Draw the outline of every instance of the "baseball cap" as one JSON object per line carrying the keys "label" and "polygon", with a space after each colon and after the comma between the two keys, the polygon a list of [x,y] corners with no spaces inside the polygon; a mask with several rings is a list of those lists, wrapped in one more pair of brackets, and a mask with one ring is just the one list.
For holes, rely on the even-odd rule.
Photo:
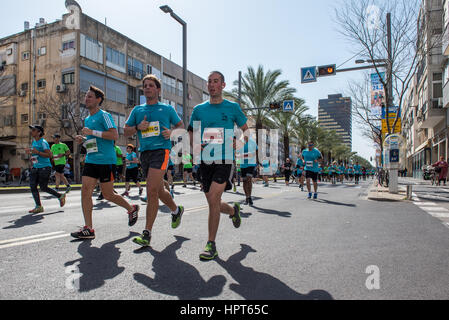
{"label": "baseball cap", "polygon": [[59,134],[55,134],[54,133],[53,138],[61,138],[61,135]]}
{"label": "baseball cap", "polygon": [[44,128],[42,126],[36,125],[31,126],[30,124],[29,128],[32,129],[34,129],[40,131],[43,135],[44,133]]}

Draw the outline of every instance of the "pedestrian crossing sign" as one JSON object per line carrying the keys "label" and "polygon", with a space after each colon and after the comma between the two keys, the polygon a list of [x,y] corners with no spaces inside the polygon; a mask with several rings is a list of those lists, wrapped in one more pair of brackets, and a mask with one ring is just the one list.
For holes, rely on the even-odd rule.
{"label": "pedestrian crossing sign", "polygon": [[284,101],[283,104],[283,111],[286,112],[291,112],[293,113],[295,108],[294,101],[292,100],[287,100],[289,101]]}
{"label": "pedestrian crossing sign", "polygon": [[301,71],[301,83],[308,83],[315,82],[317,81],[316,70],[316,66],[314,66],[312,67],[302,68]]}

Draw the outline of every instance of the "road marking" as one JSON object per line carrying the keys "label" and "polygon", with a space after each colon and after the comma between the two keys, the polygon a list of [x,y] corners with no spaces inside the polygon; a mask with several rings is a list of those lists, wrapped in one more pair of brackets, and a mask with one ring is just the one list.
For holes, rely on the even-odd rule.
{"label": "road marking", "polygon": [[433,217],[442,218],[449,218],[449,213],[439,212],[433,212],[428,214],[432,215]]}
{"label": "road marking", "polygon": [[431,202],[413,202],[416,204],[420,206],[435,206],[438,204]]}
{"label": "road marking", "polygon": [[449,210],[445,209],[447,208],[437,207],[419,207],[422,209],[426,211],[435,211],[444,212],[448,212]]}
{"label": "road marking", "polygon": [[64,231],[60,231],[56,232],[48,233],[44,234],[36,235],[25,237],[13,239],[5,240],[0,241],[0,245],[8,243],[21,241],[30,239],[44,237],[51,236],[64,233]]}
{"label": "road marking", "polygon": [[12,247],[35,243],[45,241],[52,240],[56,239],[70,236],[70,234],[60,234],[62,235],[57,235],[55,236],[42,238],[25,241],[19,242],[15,242],[3,245],[0,245],[0,249],[4,249]]}

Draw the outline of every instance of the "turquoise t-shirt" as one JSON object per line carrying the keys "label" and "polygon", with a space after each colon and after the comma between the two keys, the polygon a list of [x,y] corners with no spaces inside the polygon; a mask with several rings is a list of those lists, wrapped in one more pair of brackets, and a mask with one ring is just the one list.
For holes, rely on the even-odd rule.
{"label": "turquoise t-shirt", "polygon": [[247,119],[238,104],[224,99],[222,103],[218,104],[212,104],[208,101],[196,106],[193,111],[190,122],[189,130],[194,132],[195,138],[195,132],[201,128],[200,134],[201,136],[201,143],[204,149],[201,153],[201,160],[220,163],[224,160],[234,160],[233,140],[234,134],[234,126],[242,127],[247,123]]}
{"label": "turquoise t-shirt", "polygon": [[[137,158],[137,154],[134,152],[130,153],[127,153],[126,158],[129,161],[131,161]],[[127,161],[126,168],[129,169],[133,169],[138,167],[138,164],[134,163],[128,163]]]}
{"label": "turquoise t-shirt", "polygon": [[173,126],[177,125],[182,121],[177,114],[173,107],[159,102],[158,104],[150,105],[145,104],[135,107],[132,111],[126,123],[129,127],[134,127],[138,125],[147,117],[147,121],[150,122],[150,127],[144,132],[138,130],[138,136],[140,144],[139,152],[163,149],[164,150],[171,150],[172,144],[170,139],[165,139],[162,134],[165,128],[169,129]]}
{"label": "turquoise t-shirt", "polygon": [[[117,161],[116,151],[114,147],[114,141],[96,137],[94,136],[87,136],[87,140],[84,145],[86,147],[87,153],[85,164],[86,163],[104,165],[115,165]],[[85,127],[97,131],[105,132],[112,128],[117,129],[111,114],[105,111],[100,109],[96,114],[88,116],[85,120]]]}
{"label": "turquoise t-shirt", "polygon": [[242,163],[241,161],[240,168],[256,167],[257,163],[256,156],[256,152],[258,149],[257,143],[252,139],[250,138],[249,137],[248,142],[245,143],[244,147],[239,150],[239,153],[241,153],[245,156],[246,155],[254,154],[254,156],[247,158],[243,158]]}
{"label": "turquoise t-shirt", "polygon": [[350,174],[354,174],[352,173],[354,172],[352,167],[349,167],[348,169],[348,173]]}
{"label": "turquoise t-shirt", "polygon": [[355,164],[354,169],[355,174],[360,174],[361,172],[361,166],[360,165],[356,165]]}
{"label": "turquoise t-shirt", "polygon": [[306,165],[305,167],[305,171],[318,172],[319,165],[317,161],[315,161],[322,157],[321,153],[318,149],[314,148],[314,149],[310,151],[307,149],[302,152],[302,155]]}
{"label": "turquoise t-shirt", "polygon": [[[36,154],[32,154],[30,160],[31,160],[33,164],[33,168],[39,169],[48,167],[52,167],[51,163],[50,158],[48,158],[42,157]],[[43,138],[42,137],[39,141],[33,140],[32,145],[32,149],[34,148],[40,152],[44,152],[46,150],[50,150],[50,147],[47,141]]]}
{"label": "turquoise t-shirt", "polygon": [[269,160],[264,160],[262,161],[263,173],[266,174],[270,173],[270,164]]}
{"label": "turquoise t-shirt", "polygon": [[302,174],[303,171],[305,166],[305,162],[300,158],[298,158],[296,163],[297,171],[297,172],[299,175]]}

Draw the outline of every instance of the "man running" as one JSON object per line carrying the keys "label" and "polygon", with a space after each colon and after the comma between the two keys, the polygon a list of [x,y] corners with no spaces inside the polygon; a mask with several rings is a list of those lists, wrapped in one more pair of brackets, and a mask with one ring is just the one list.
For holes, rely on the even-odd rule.
{"label": "man running", "polygon": [[300,191],[304,191],[304,179],[303,172],[305,165],[304,161],[302,157],[302,156],[301,152],[298,156],[298,158],[296,164],[296,168],[297,176],[299,187],[302,190]]}
{"label": "man running", "polygon": [[115,144],[115,141],[114,144],[114,148],[116,152],[117,159],[116,166],[116,170],[114,176],[114,180],[118,182],[122,181],[123,179],[123,167],[124,169],[123,160],[124,160],[123,153],[120,147]]}
{"label": "man running", "polygon": [[218,255],[215,242],[220,220],[220,212],[229,215],[235,228],[239,228],[241,223],[240,206],[237,202],[233,207],[222,201],[222,193],[233,188],[231,182],[233,167],[234,150],[229,150],[234,144],[233,136],[225,136],[226,131],[234,131],[235,124],[245,132],[248,128],[246,118],[239,105],[223,98],[223,91],[226,85],[223,74],[214,70],[208,77],[208,89],[211,99],[195,107],[193,112],[188,130],[190,135],[191,144],[193,144],[194,130],[196,135],[200,125],[201,146],[193,145],[195,157],[199,149],[203,149],[200,170],[201,180],[209,207],[208,236],[208,241],[204,252],[200,254],[200,260],[214,260]]}
{"label": "man running", "polygon": [[183,177],[184,183],[183,187],[186,188],[188,179],[190,178],[191,181],[193,181],[195,187],[196,183],[195,180],[193,176],[193,169],[192,158],[191,154],[186,154],[188,155],[183,155]]}
{"label": "man running", "polygon": [[91,85],[85,97],[85,104],[89,112],[89,116],[85,120],[85,126],[82,130],[82,135],[76,136],[76,141],[80,144],[85,143],[87,154],[82,176],[82,189],[81,193],[82,203],[82,207],[85,223],[85,227],[78,231],[71,234],[74,238],[85,240],[95,238],[95,230],[93,229],[92,212],[93,209],[92,194],[99,179],[101,191],[105,199],[127,210],[128,216],[128,225],[132,226],[137,222],[139,209],[139,205],[130,205],[123,197],[113,192],[114,172],[116,161],[116,152],[114,148],[114,141],[119,138],[117,128],[111,115],[100,108],[104,100],[105,95],[101,90]]}
{"label": "man running", "polygon": [[135,107],[132,111],[125,125],[125,136],[130,137],[137,133],[140,145],[140,160],[144,175],[146,179],[148,204],[146,212],[146,225],[142,235],[133,239],[133,242],[141,246],[146,247],[150,246],[152,235],[152,229],[158,213],[160,200],[171,210],[172,216],[172,220],[171,227],[174,229],[179,227],[184,210],[182,206],[177,206],[174,201],[169,192],[165,189],[164,176],[168,167],[172,143],[170,139],[172,125],[176,129],[180,129],[184,128],[183,122],[179,117],[173,107],[159,102],[161,90],[161,81],[154,75],[146,75],[142,82],[146,103]]}
{"label": "man running", "polygon": [[31,148],[25,149],[26,153],[30,155],[30,159],[33,166],[30,175],[30,187],[35,204],[35,209],[28,211],[34,214],[45,212],[41,203],[39,191],[37,187],[39,186],[41,191],[51,194],[59,200],[60,207],[64,207],[66,199],[66,193],[60,194],[55,190],[48,187],[48,184],[52,169],[52,167],[50,159],[52,155],[48,142],[43,138],[44,134],[44,129],[40,126],[37,125],[28,127],[31,129],[31,136],[33,140]]}
{"label": "man running", "polygon": [[354,166],[354,172],[355,180],[355,184],[359,184],[361,172],[361,167],[357,161],[356,164]]}
{"label": "man running", "polygon": [[64,169],[67,162],[67,159],[70,155],[70,150],[65,143],[60,142],[61,136],[58,134],[53,135],[54,143],[51,148],[52,156],[54,162],[56,174],[55,172],[55,188],[57,191],[61,180],[66,186],[66,193],[70,192],[71,188],[70,184],[64,174]]}
{"label": "man running", "polygon": [[139,174],[138,168],[139,160],[136,153],[134,152],[135,148],[132,144],[127,145],[126,163],[125,186],[125,192],[121,195],[129,197],[130,185],[131,181],[135,183],[139,189],[139,196],[142,196],[143,189],[140,184],[138,176]]}
{"label": "man running", "polygon": [[291,174],[292,174],[292,164],[290,158],[287,158],[286,161],[283,166],[285,178],[285,182],[286,186],[289,186]]}
{"label": "man running", "polygon": [[307,188],[309,193],[308,200],[312,198],[311,184],[310,180],[314,181],[313,182],[314,188],[314,193],[313,198],[317,200],[318,194],[318,177],[319,165],[318,161],[321,161],[322,157],[321,153],[318,149],[314,147],[314,142],[310,141],[308,144],[308,149],[306,149],[302,152],[302,156],[306,164],[305,169],[307,184]]}
{"label": "man running", "polygon": [[243,187],[246,198],[245,204],[248,205],[253,206],[252,192],[253,182],[252,180],[254,176],[257,163],[256,156],[256,151],[258,150],[257,143],[250,137],[242,149],[239,150],[239,153],[243,155],[243,159],[240,163],[243,181]]}

